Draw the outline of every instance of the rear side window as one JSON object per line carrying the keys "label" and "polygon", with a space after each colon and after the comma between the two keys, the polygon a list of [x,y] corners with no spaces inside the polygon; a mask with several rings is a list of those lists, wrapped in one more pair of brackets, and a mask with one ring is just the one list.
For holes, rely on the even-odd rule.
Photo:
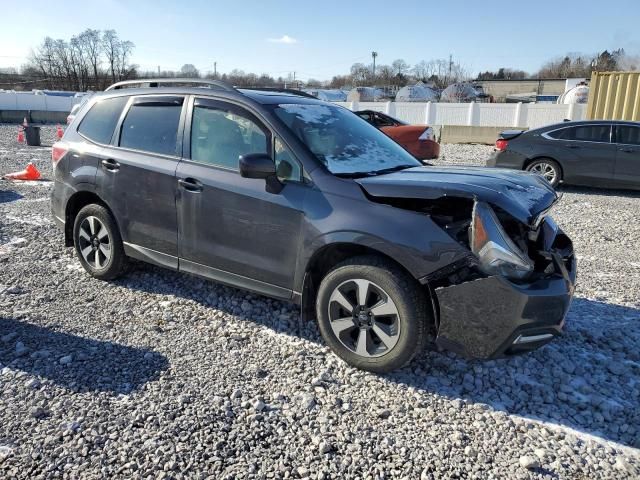
{"label": "rear side window", "polygon": [[610,133],[611,127],[608,125],[589,125],[587,126],[577,126],[558,130],[549,134],[552,138],[564,140],[599,142],[610,143]]}
{"label": "rear side window", "polygon": [[621,144],[634,145],[640,145],[640,127],[630,126],[617,126],[617,143]]}
{"label": "rear side window", "polygon": [[148,152],[175,156],[181,154],[177,150],[177,135],[183,101],[182,97],[171,100],[145,101],[141,103],[134,103],[129,110],[122,125],[119,146]]}
{"label": "rear side window", "polygon": [[78,128],[78,132],[87,138],[95,142],[103,144],[109,144],[122,111],[127,102],[130,97],[116,97],[101,100],[94,104],[82,120]]}

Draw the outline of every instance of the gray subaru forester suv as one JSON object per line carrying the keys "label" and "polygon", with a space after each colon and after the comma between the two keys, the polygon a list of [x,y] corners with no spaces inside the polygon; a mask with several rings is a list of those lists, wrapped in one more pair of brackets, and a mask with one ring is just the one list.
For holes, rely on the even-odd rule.
{"label": "gray subaru forester suv", "polygon": [[124,273],[129,257],[302,305],[302,319],[316,318],[323,337],[336,354],[356,367],[382,373],[405,365],[434,337],[437,345],[473,358],[495,358],[535,349],[560,334],[575,286],[576,264],[571,242],[548,214],[559,196],[543,178],[529,173],[466,167],[443,168],[422,165],[398,144],[347,109],[308,97],[301,92],[236,89],[218,81],[169,80],[121,81],[87,101],[52,152],[55,182],[51,211],[88,274],[108,281]]}

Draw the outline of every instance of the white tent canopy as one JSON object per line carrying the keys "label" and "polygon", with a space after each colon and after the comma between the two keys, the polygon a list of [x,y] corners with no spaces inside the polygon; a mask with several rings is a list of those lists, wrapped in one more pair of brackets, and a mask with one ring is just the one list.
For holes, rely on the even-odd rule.
{"label": "white tent canopy", "polygon": [[477,92],[471,84],[465,83],[455,83],[448,86],[442,93],[440,98],[441,102],[460,103],[473,102],[478,96]]}
{"label": "white tent canopy", "polygon": [[395,102],[421,102],[438,101],[438,95],[436,91],[422,84],[422,85],[405,86],[398,91],[395,98]]}
{"label": "white tent canopy", "polygon": [[560,104],[586,104],[588,101],[589,91],[589,87],[586,85],[579,85],[572,88],[565,92],[558,98],[557,103]]}

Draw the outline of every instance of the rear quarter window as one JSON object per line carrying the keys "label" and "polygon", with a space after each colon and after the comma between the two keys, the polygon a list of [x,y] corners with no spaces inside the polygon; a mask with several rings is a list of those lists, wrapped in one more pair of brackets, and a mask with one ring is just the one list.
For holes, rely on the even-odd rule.
{"label": "rear quarter window", "polygon": [[562,140],[595,142],[608,143],[610,140],[610,135],[611,127],[608,125],[584,125],[582,126],[578,126],[565,128],[548,133],[548,136],[553,138]]}
{"label": "rear quarter window", "polygon": [[109,144],[122,111],[129,98],[128,96],[103,99],[95,103],[81,121],[77,131],[85,137],[97,143],[105,144]]}

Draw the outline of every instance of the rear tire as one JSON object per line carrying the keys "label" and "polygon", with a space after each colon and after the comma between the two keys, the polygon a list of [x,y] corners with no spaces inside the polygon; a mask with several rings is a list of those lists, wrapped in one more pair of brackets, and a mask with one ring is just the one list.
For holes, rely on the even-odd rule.
{"label": "rear tire", "polygon": [[541,158],[535,160],[525,167],[527,171],[538,174],[544,178],[554,187],[558,185],[562,179],[562,171],[560,165],[554,160],[547,158]]}
{"label": "rear tire", "polygon": [[316,304],[316,313],[321,333],[326,342],[337,355],[352,366],[377,373],[385,373],[403,366],[410,362],[414,356],[425,348],[428,336],[428,326],[432,320],[430,311],[427,307],[427,298],[417,282],[394,264],[376,256],[361,256],[346,261],[338,265],[325,276],[319,287]]}
{"label": "rear tire", "polygon": [[120,276],[126,269],[127,261],[118,227],[112,215],[103,205],[91,204],[82,208],[78,213],[74,221],[73,236],[76,253],[84,269],[94,277],[103,280],[111,280]]}

